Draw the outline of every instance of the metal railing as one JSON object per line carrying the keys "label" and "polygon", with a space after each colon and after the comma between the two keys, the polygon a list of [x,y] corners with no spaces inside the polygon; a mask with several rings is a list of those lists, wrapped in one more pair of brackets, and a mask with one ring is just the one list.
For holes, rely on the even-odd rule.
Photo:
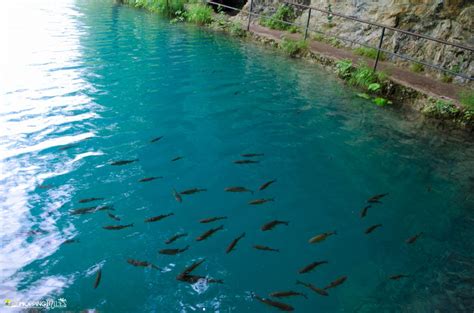
{"label": "metal railing", "polygon": [[[434,64],[403,54],[390,51],[386,49],[382,48],[386,30],[388,30],[414,37],[420,38],[447,46],[451,46],[471,53],[474,52],[474,48],[464,45],[450,42],[426,35],[420,34],[390,26],[364,20],[358,18],[337,13],[331,11],[282,0],[283,4],[294,6],[308,11],[305,25],[301,25],[296,23],[282,20],[277,21],[290,25],[300,27],[304,27],[304,40],[307,40],[309,31],[315,32],[347,42],[376,50],[377,54],[375,60],[373,70],[376,71],[378,65],[382,54],[383,53],[412,62],[424,65],[452,75],[461,77],[468,80],[473,81],[474,77],[472,74],[468,75],[444,68],[438,65]],[[312,15],[312,11],[317,11],[332,16],[336,16],[346,20],[350,20],[379,28],[381,32],[377,46],[373,46],[363,42],[359,42],[351,39],[332,34],[325,33],[316,29],[310,29],[310,22]],[[207,3],[232,10],[247,13],[248,17],[246,28],[249,32],[253,15],[259,17],[269,18],[270,16],[263,14],[252,12],[253,8],[253,1],[249,0],[249,10],[245,10],[219,3],[211,0],[207,0]]]}

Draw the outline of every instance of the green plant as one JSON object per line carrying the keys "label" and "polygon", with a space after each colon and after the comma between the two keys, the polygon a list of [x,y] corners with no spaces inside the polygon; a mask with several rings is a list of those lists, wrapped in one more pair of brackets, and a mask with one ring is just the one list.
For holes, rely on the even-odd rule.
{"label": "green plant", "polygon": [[260,24],[267,27],[272,29],[283,30],[291,29],[289,28],[293,25],[287,24],[295,21],[296,15],[292,7],[285,5],[280,5],[275,13],[271,17],[267,18],[263,18],[260,20]]}
{"label": "green plant", "polygon": [[460,111],[458,107],[450,101],[438,100],[434,101],[436,102],[431,102],[431,104],[425,107],[425,108],[421,111],[427,115],[437,117],[457,117],[460,113]]}
{"label": "green plant", "polygon": [[299,28],[297,26],[293,25],[291,25],[288,29],[289,32],[291,33],[295,33],[299,32]]}
{"label": "green plant", "polygon": [[280,44],[281,49],[288,55],[293,57],[304,52],[308,50],[308,44],[306,41],[302,40],[297,40],[299,41],[292,40],[285,38],[283,38]]}
{"label": "green plant", "polygon": [[410,70],[414,72],[419,73],[424,71],[424,66],[422,64],[418,63],[412,63],[410,66]]}
{"label": "green plant", "polygon": [[392,104],[392,102],[384,98],[378,97],[373,100],[373,102],[378,106],[384,106],[388,104]]}
{"label": "green plant", "polygon": [[336,72],[338,76],[344,79],[348,79],[352,74],[353,69],[352,62],[351,60],[345,59],[344,60],[340,60],[336,62]]}
{"label": "green plant", "polygon": [[362,65],[355,70],[349,79],[349,84],[360,87],[367,88],[373,83],[377,83],[379,79],[378,78],[377,74],[373,72],[373,70],[366,65]]}
{"label": "green plant", "polygon": [[240,23],[236,22],[231,22],[229,26],[229,30],[232,35],[239,37],[244,37],[248,34],[247,33],[241,26]]}
{"label": "green plant", "polygon": [[368,99],[367,100],[371,98],[370,95],[369,95],[366,93],[358,93],[357,96],[364,99]]}
{"label": "green plant", "polygon": [[468,90],[470,91],[465,91],[461,92],[460,97],[460,102],[465,109],[470,111],[474,111],[474,90]]}
{"label": "green plant", "polygon": [[[372,59],[376,59],[377,55],[377,49],[365,47],[359,47],[355,49],[354,50],[355,54],[367,57]],[[381,53],[380,51],[379,60],[384,60],[386,59],[386,55],[382,52]]]}
{"label": "green plant", "polygon": [[377,83],[372,83],[368,85],[367,89],[370,91],[374,92],[378,92],[381,88],[381,84]]}
{"label": "green plant", "polygon": [[186,17],[188,21],[199,25],[204,25],[208,24],[212,22],[212,19],[213,11],[211,7],[204,4],[199,3],[195,3],[193,4],[189,4],[186,9]]}

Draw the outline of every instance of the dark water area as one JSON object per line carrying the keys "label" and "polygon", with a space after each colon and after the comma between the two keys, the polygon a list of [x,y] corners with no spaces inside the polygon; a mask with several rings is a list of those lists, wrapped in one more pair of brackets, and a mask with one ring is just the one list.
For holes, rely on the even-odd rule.
{"label": "dark water area", "polygon": [[[96,309],[101,312],[268,312],[277,310],[254,299],[255,294],[266,298],[270,292],[289,290],[303,292],[308,296],[276,300],[292,305],[299,312],[472,312],[474,288],[474,141],[471,134],[447,132],[430,124],[407,121],[396,108],[378,108],[319,67],[287,58],[273,51],[186,24],[172,24],[156,15],[104,1],[67,0],[56,3],[39,1],[13,2],[0,15],[6,24],[0,35],[7,48],[1,54],[0,93],[0,298],[21,301],[66,298],[68,310]],[[225,281],[221,285],[201,279],[192,285],[175,279],[185,267],[201,259],[206,260],[193,274]],[[348,277],[343,284],[327,290],[330,296],[322,296],[296,283],[297,279],[322,288],[343,275]],[[388,193],[361,218],[360,213],[372,195]],[[207,191],[182,196],[182,203],[177,202],[172,192],[201,187]],[[251,164],[235,164],[245,153],[264,153]],[[94,210],[87,214],[72,214],[76,209],[112,205],[114,210]],[[299,269],[315,261],[329,261],[310,272],[299,275]],[[161,269],[131,266],[127,259],[151,262]],[[322,242],[311,244],[307,241],[317,234],[337,231]],[[195,241],[203,232],[221,225],[225,227],[207,239]],[[290,222],[262,232],[261,226],[275,219]],[[245,231],[245,235],[230,254],[225,253],[228,244]],[[255,192],[231,193],[223,190],[232,186],[243,186]],[[158,254],[158,250],[182,248],[190,248],[177,255]],[[158,222],[146,223],[145,219],[168,213],[174,214]],[[199,220],[217,216],[228,218],[204,225]],[[168,245],[164,242],[177,233],[189,234]],[[131,228],[108,230],[102,227],[133,224]],[[254,199],[275,199],[260,205],[248,205]],[[255,245],[274,247],[278,252],[256,250]],[[137,160],[126,165],[112,166],[113,161]],[[422,235],[411,245],[405,241],[421,231]],[[276,182],[259,192],[259,186],[275,178]],[[364,231],[375,224],[383,224],[368,235]],[[98,268],[102,274],[98,288],[94,288]],[[2,306],[0,311],[15,312],[18,308]],[[388,277],[400,274],[409,276],[395,281]],[[146,177],[163,177],[146,182],[138,182]],[[79,203],[86,198],[103,198],[96,201]]]}

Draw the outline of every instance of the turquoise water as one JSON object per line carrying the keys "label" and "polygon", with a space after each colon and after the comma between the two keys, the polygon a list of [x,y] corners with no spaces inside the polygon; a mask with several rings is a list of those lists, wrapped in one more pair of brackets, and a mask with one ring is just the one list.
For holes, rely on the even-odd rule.
{"label": "turquoise water", "polygon": [[[450,132],[428,123],[407,121],[412,116],[395,108],[377,108],[317,66],[295,61],[261,47],[188,25],[172,25],[156,16],[105,1],[66,1],[57,3],[31,1],[10,3],[2,13],[2,42],[7,44],[1,55],[0,94],[0,189],[1,245],[0,298],[16,301],[66,298],[68,310],[96,309],[101,312],[268,312],[277,311],[255,300],[252,295],[267,296],[270,292],[292,290],[307,293],[308,299],[301,297],[281,299],[300,312],[473,312],[474,191],[474,142],[468,134]],[[224,284],[190,284],[174,279],[185,267],[202,258],[207,259],[193,274],[224,280]],[[330,290],[326,298],[295,284],[297,279],[322,287],[341,276],[348,276],[347,282]],[[240,185],[253,190],[272,178],[278,180],[263,191],[252,193],[228,193],[223,188]],[[371,195],[389,192],[380,205],[375,203],[363,220],[358,215]],[[96,205],[113,205],[115,210],[73,216],[69,211]],[[208,189],[177,202],[172,193],[195,187]],[[255,164],[234,164],[245,153],[264,153]],[[335,229],[338,233],[315,245],[307,242],[312,236]],[[263,233],[259,227],[276,218],[290,223]],[[223,224],[225,228],[204,241],[194,241],[204,231]],[[163,270],[135,267],[125,261],[130,258],[155,264]],[[176,256],[157,254],[163,248],[183,248],[188,244],[190,249]],[[306,275],[297,271],[310,262],[329,261]],[[244,231],[246,235],[231,254],[224,253],[228,244]],[[146,218],[173,212],[173,216],[154,223],[143,223]],[[215,216],[228,216],[225,220],[200,225],[199,220]],[[172,236],[184,232],[190,235],[169,245],[163,243]],[[102,226],[134,223],[134,227],[112,231]],[[254,250],[253,245],[264,245],[279,249],[280,253]],[[273,202],[252,206],[247,202],[261,198],[274,198]],[[425,233],[411,246],[404,240],[420,232]],[[364,229],[380,222],[383,226],[367,236]],[[140,160],[123,166],[109,165],[116,160]],[[100,285],[94,289],[97,268],[103,268]],[[410,277],[393,282],[388,276],[405,273]],[[137,181],[152,175],[164,178],[142,183]],[[93,197],[105,200],[81,204],[79,200]],[[122,219],[119,223],[108,216],[109,211]],[[0,311],[12,312],[16,309],[2,306]],[[79,242],[63,244],[71,238]],[[161,141],[149,142],[162,135]]]}

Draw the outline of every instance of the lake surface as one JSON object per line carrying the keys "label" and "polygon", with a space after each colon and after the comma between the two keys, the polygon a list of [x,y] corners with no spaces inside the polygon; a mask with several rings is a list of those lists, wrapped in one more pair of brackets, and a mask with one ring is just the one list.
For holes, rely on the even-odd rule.
{"label": "lake surface", "polygon": [[[189,25],[171,24],[158,16],[105,1],[56,1],[9,2],[1,11],[0,136],[0,299],[13,302],[65,298],[68,310],[96,309],[101,312],[267,312],[277,311],[254,299],[253,294],[265,297],[271,292],[289,290],[303,292],[308,296],[280,299],[301,312],[473,312],[474,243],[474,142],[469,135],[444,132],[428,123],[410,122],[396,108],[380,108],[356,96],[357,91],[350,89],[318,66],[292,60],[274,51]],[[201,259],[206,259],[192,274],[223,280],[223,284],[212,284],[202,280],[193,285],[175,279],[185,267]],[[322,288],[343,275],[349,278],[341,285],[327,290],[330,296],[322,296],[294,282],[301,280]],[[244,153],[263,153],[256,164],[234,164]],[[71,214],[72,210],[110,204],[115,211],[100,210],[87,214]],[[369,208],[366,217],[359,218],[369,196],[390,193]],[[176,200],[172,192],[196,187],[207,190]],[[334,230],[338,233],[315,245],[307,242],[312,236]],[[288,226],[278,225],[271,231],[261,232],[262,225],[273,220],[289,221]],[[299,275],[298,270],[314,261],[329,261],[308,273]],[[207,230],[224,224],[224,228],[202,242],[195,239]],[[164,248],[183,248],[189,244],[189,250],[174,256],[157,253]],[[224,252],[231,241],[245,231],[246,235],[229,255]],[[126,259],[148,261],[161,268],[134,267]],[[256,192],[232,193],[223,191],[229,186],[243,186]],[[167,213],[175,214],[158,222],[144,223],[145,219]],[[227,219],[201,225],[200,219],[227,215]],[[189,233],[168,246],[164,242],[177,233]],[[120,230],[106,230],[104,226],[130,224],[134,226]],[[275,200],[259,205],[248,205],[249,201],[262,198]],[[254,244],[280,249],[276,252],[255,250]],[[404,241],[422,231],[423,235],[411,246]],[[139,159],[123,166],[112,166],[113,161]],[[363,232],[374,224],[383,224],[369,235]],[[272,179],[277,181],[261,192],[259,186]],[[409,277],[391,281],[388,276],[405,274]],[[98,268],[102,273],[100,284],[94,288]],[[144,183],[138,180],[153,176],[164,177]],[[80,204],[86,198],[104,199]],[[2,304],[2,312],[15,312]],[[120,217],[121,221],[113,220],[107,213]]]}

